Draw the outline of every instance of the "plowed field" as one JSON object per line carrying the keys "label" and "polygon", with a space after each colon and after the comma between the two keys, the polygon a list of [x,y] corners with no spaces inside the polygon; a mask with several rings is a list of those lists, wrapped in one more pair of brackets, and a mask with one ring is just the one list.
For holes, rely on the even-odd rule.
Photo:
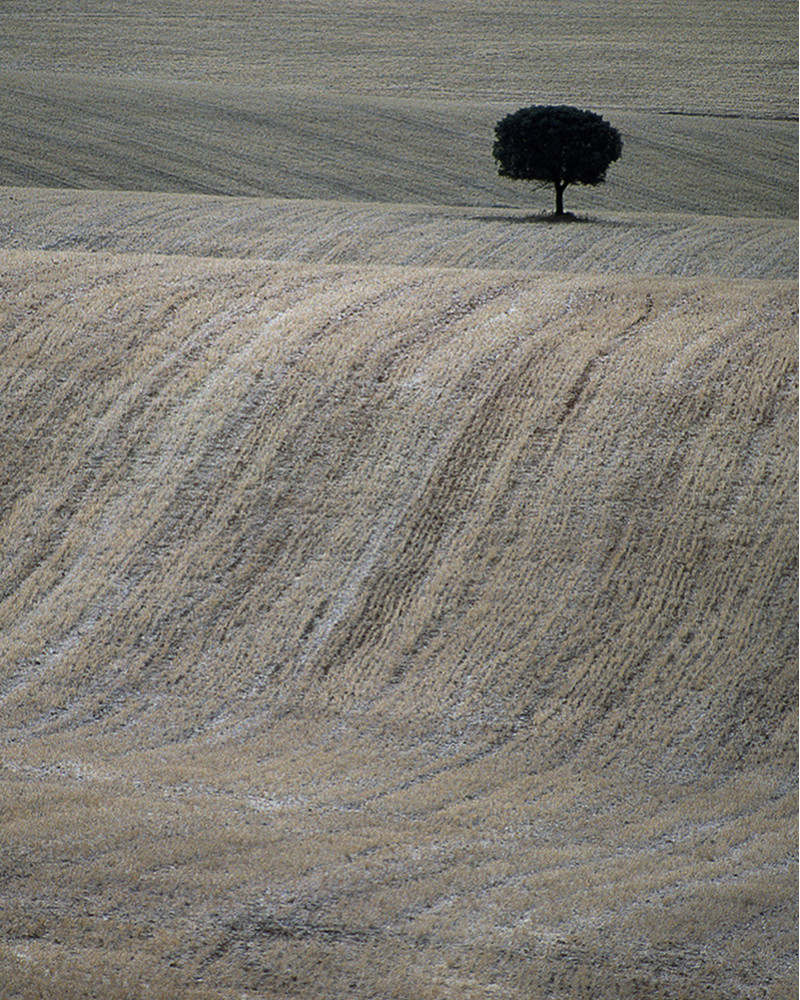
{"label": "plowed field", "polygon": [[[395,14],[368,0],[334,4],[118,3],[49,5],[21,0],[1,15],[0,260],[0,990],[1,998],[507,1000],[744,1000],[797,996],[797,415],[796,30],[783,5],[691,5],[543,5],[534,18],[518,4],[411,3]],[[500,113],[528,99],[535,66],[543,101],[575,100],[575,87],[631,132],[615,187],[574,194],[577,221],[551,225],[548,196],[500,186],[482,150]]]}

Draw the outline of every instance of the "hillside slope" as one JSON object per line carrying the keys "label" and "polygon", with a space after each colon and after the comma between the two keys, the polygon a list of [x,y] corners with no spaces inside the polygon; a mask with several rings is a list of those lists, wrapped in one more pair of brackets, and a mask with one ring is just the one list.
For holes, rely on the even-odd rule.
{"label": "hillside slope", "polygon": [[794,278],[797,274],[797,220],[739,218],[692,214],[626,213],[593,213],[568,224],[554,224],[545,216],[504,209],[245,198],[216,198],[194,195],[7,188],[0,191],[0,249],[176,254],[206,257],[248,257],[315,264],[399,265],[471,268],[491,268],[588,273],[690,276],[712,275],[721,278]]}
{"label": "hillside slope", "polygon": [[[648,0],[411,0],[391,6],[377,0],[93,0],[7,0],[0,29],[0,993],[21,1000],[457,1000],[793,1000],[797,995],[797,19],[791,3]],[[498,178],[491,151],[493,125],[503,114],[530,103],[574,103],[600,111],[623,133],[624,153],[601,188],[567,190],[571,225],[551,225],[552,192]]]}
{"label": "hillside slope", "polygon": [[[495,122],[520,105],[503,92],[492,103],[477,103],[466,97],[445,102],[396,100],[356,94],[319,96],[316,92],[266,91],[259,84],[247,87],[167,80],[100,78],[77,70],[70,74],[1,74],[0,111],[5,127],[0,182],[6,185],[195,193],[211,195],[502,206],[541,212],[553,210],[552,190],[499,178],[491,152]],[[621,132],[625,144],[622,159],[609,170],[608,184],[594,189],[570,187],[565,201],[569,210],[690,212],[751,217],[797,217],[797,115],[679,112],[612,107],[592,103]]]}
{"label": "hillside slope", "polygon": [[3,253],[0,329],[4,450],[0,547],[3,753],[6,936],[2,958],[23,997],[55,980],[65,998],[105,983],[106,996],[125,996],[155,982],[162,996],[320,996],[545,996],[788,997],[795,988],[796,490],[796,282],[624,277],[296,263],[22,250]]}

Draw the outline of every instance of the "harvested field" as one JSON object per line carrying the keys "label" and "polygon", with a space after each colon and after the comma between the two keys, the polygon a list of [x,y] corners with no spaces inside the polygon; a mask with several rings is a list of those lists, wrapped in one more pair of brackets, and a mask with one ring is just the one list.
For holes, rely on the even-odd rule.
{"label": "harvested field", "polygon": [[[3,999],[190,1000],[490,1000],[785,1000],[797,996],[797,412],[796,27],[782,4],[691,5],[555,4],[411,2],[394,14],[372,0],[255,4],[232,1],[80,4],[14,0],[2,17],[0,201],[0,973]],[[550,195],[499,181],[487,159],[494,120],[532,95],[538,102],[584,100],[624,127],[626,150],[604,190],[567,192],[577,222],[549,224]]]}
{"label": "harvested field", "polygon": [[80,0],[60,4],[57,18],[46,0],[14,0],[0,25],[0,119],[3,123],[0,181],[4,185],[185,192],[219,195],[510,207],[550,211],[551,195],[498,177],[491,153],[493,125],[523,103],[575,103],[595,108],[621,129],[626,148],[605,189],[568,191],[567,207],[576,212],[596,209],[781,217],[797,214],[797,17],[784,2],[761,4],[757,14],[746,0],[727,0],[725,18],[712,0],[665,5],[657,15],[645,0],[617,3],[589,0],[568,5],[550,0],[532,8],[515,0],[484,3],[412,0],[394,15],[376,0],[335,3],[288,0],[263,4],[216,0],[204,14],[183,0],[166,0],[143,6],[117,0],[100,0],[89,13]]}
{"label": "harvested field", "polygon": [[103,939],[102,969],[132,968],[179,993],[197,980],[213,990],[318,996],[317,988],[398,996],[483,995],[493,982],[506,996],[567,995],[584,981],[601,995],[680,995],[788,994],[792,981],[794,642],[795,283],[732,283],[526,275],[520,272],[308,266],[200,259],[17,252],[4,258],[3,378],[7,455],[3,513],[5,785],[13,923],[6,958],[41,972],[68,958],[88,978]]}
{"label": "harvested field", "polygon": [[9,188],[0,200],[0,245],[10,250],[93,251],[269,259],[275,261],[333,264],[519,269],[557,272],[739,278],[793,278],[797,272],[797,220],[654,213],[594,213],[569,224],[551,224],[548,218],[517,210],[355,203],[181,195]]}

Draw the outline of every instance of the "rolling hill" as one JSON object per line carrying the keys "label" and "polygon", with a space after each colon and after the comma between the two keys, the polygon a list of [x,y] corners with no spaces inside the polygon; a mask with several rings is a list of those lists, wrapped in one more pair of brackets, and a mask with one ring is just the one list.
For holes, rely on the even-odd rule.
{"label": "rolling hill", "polygon": [[[186,3],[61,5],[19,0],[3,15],[0,177],[0,749],[0,969],[8,998],[448,998],[703,1000],[797,995],[797,357],[796,70],[785,6],[667,6],[657,15],[640,3],[549,4],[414,2],[393,13],[369,0],[258,5],[218,0],[199,13]],[[534,73],[543,100],[571,100],[577,91],[625,127],[626,151],[604,191],[574,192],[575,223],[549,224],[549,198],[498,180],[481,145],[504,108],[527,99]]]}
{"label": "rolling hill", "polygon": [[695,213],[590,213],[573,224],[552,225],[546,215],[533,215],[523,210],[288,199],[215,197],[179,194],[7,188],[0,202],[0,237],[6,250],[44,250],[246,258],[313,264],[382,265],[515,269],[573,273],[689,276],[714,276],[731,279],[792,278],[797,274],[797,221],[790,219],[712,216]]}

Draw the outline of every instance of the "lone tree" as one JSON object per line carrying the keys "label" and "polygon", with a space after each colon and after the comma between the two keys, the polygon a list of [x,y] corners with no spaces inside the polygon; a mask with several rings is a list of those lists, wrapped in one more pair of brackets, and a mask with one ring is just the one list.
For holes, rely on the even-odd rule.
{"label": "lone tree", "polygon": [[498,163],[499,174],[513,179],[533,180],[554,184],[556,198],[555,217],[564,216],[563,193],[569,184],[596,185],[604,182],[608,166],[621,156],[622,142],[619,132],[596,113],[569,106],[533,106],[518,110],[499,121],[495,127],[493,154]]}

